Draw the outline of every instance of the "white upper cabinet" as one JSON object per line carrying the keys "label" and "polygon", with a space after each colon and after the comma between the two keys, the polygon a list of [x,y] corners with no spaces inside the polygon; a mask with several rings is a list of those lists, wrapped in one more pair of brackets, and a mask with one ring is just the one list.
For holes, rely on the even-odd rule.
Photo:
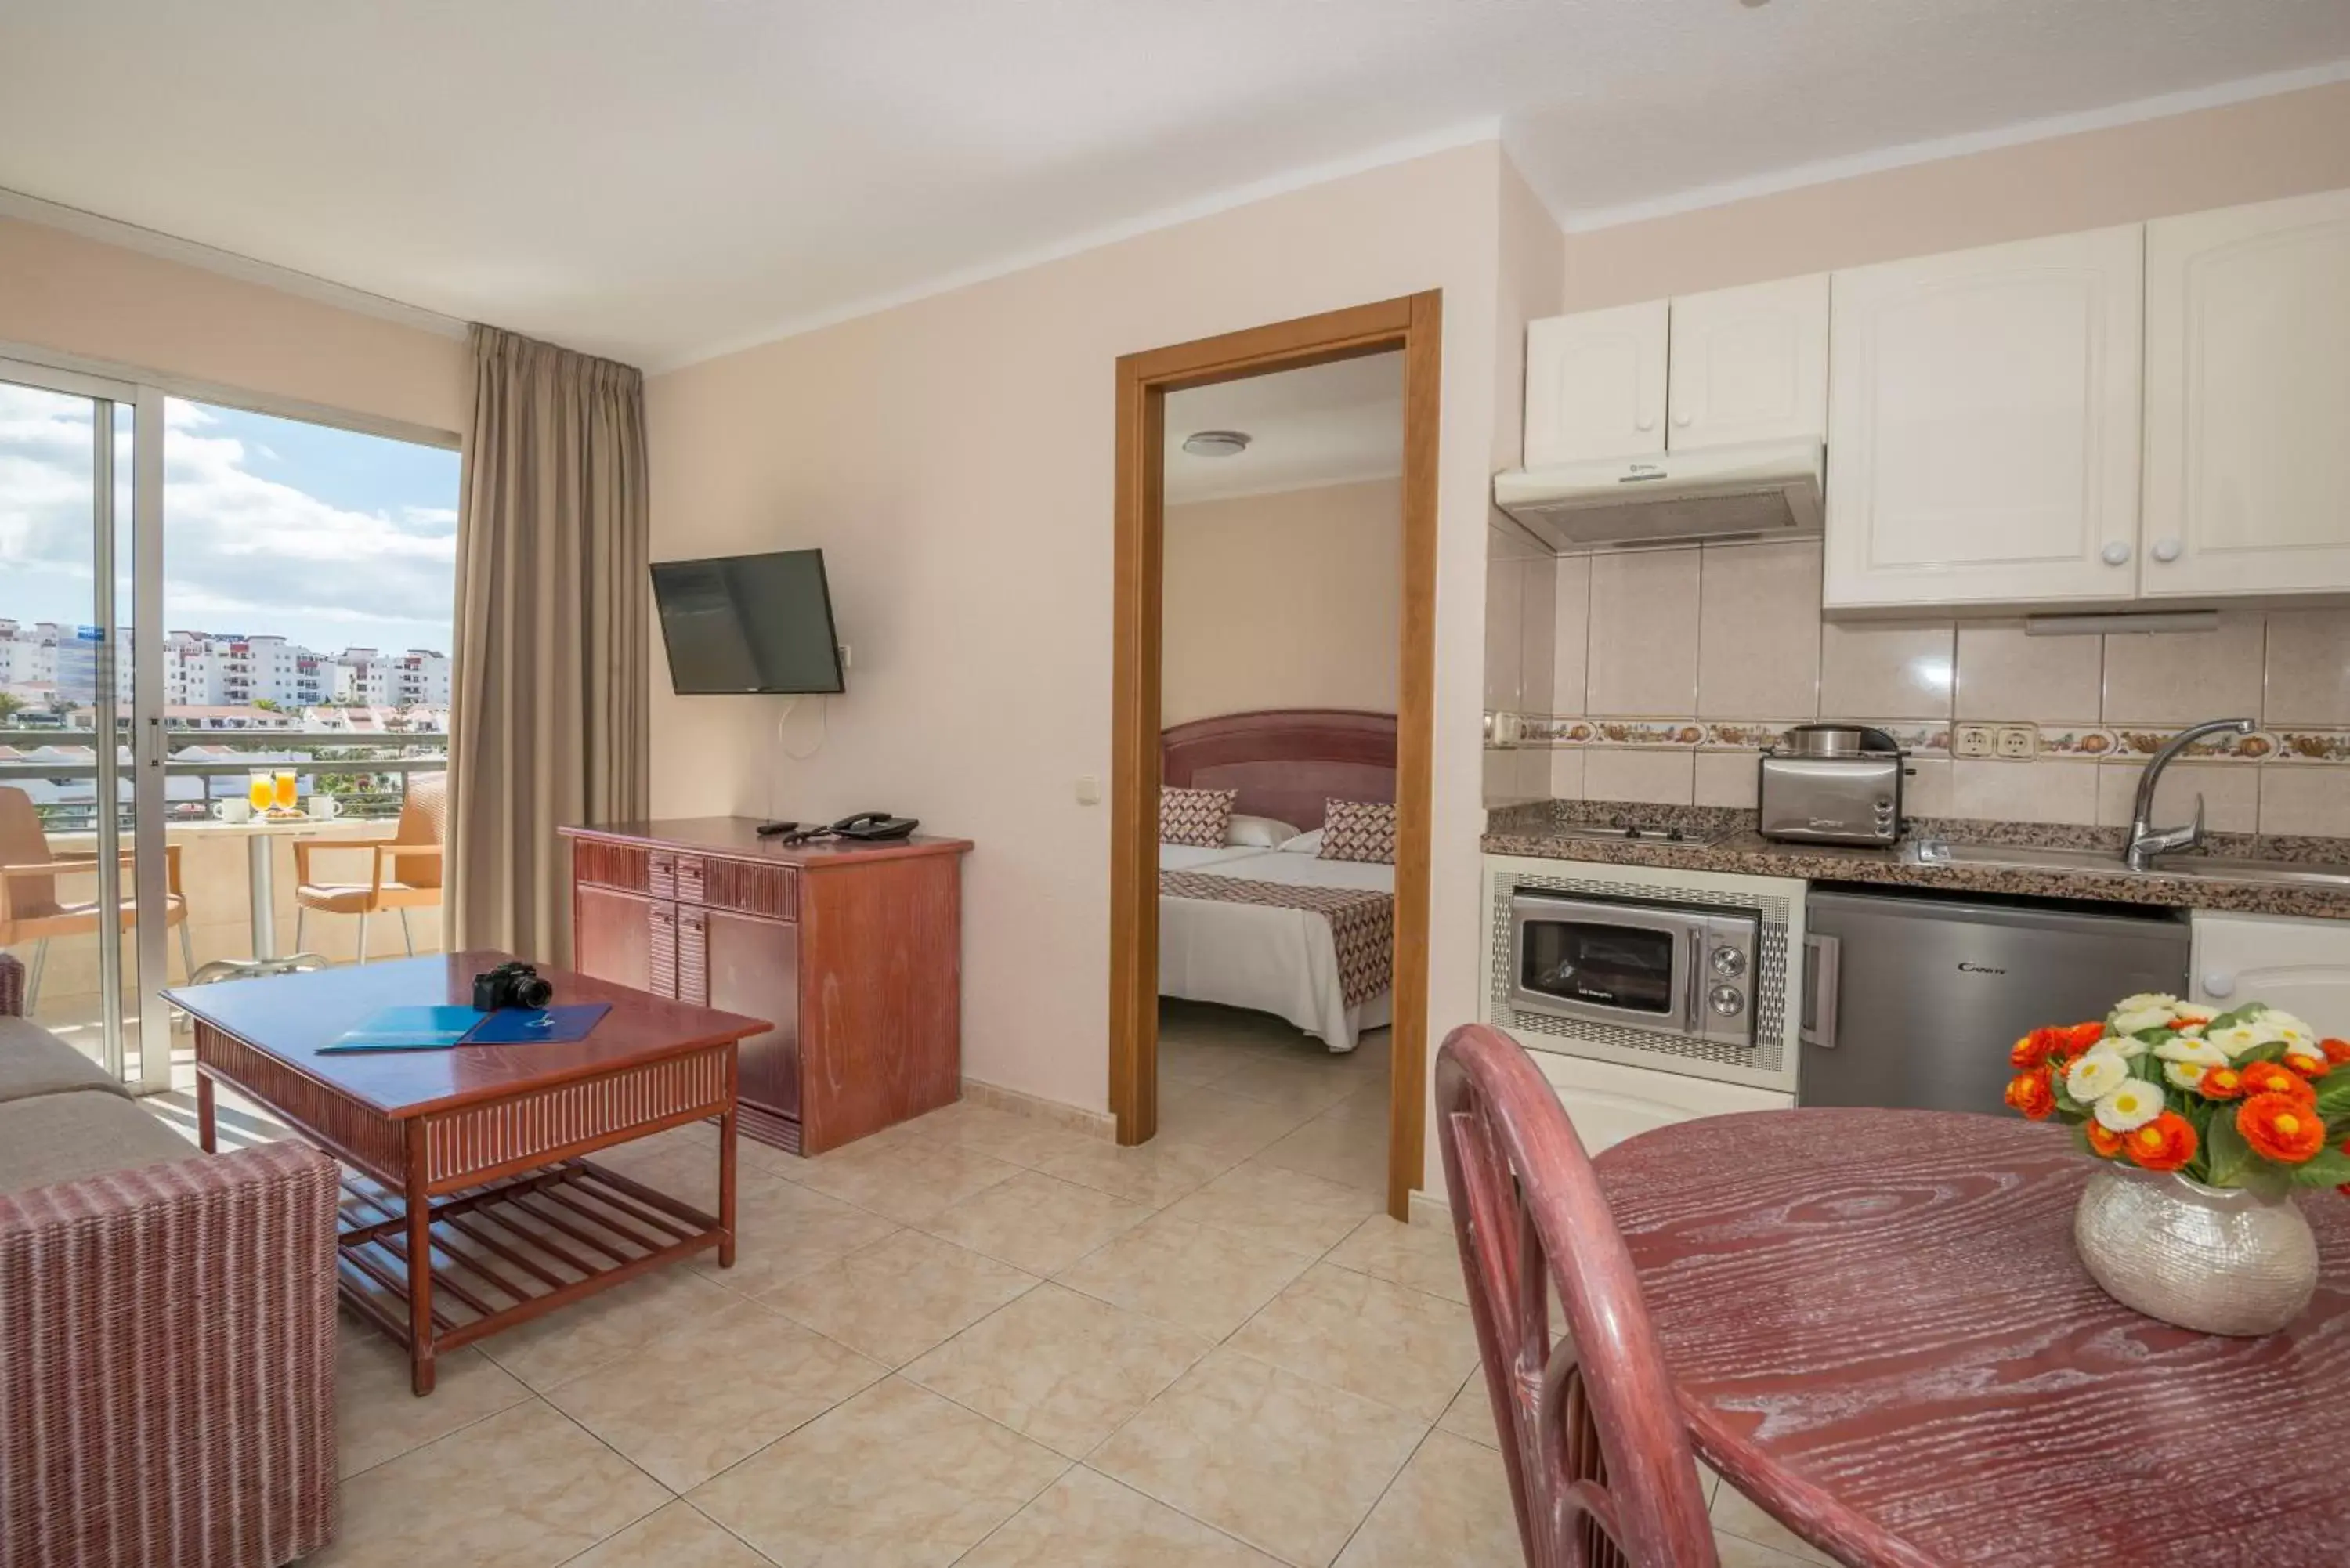
{"label": "white upper cabinet", "polygon": [[1830,281],[1822,274],[1755,286],[1677,297],[1670,302],[1668,449],[1680,451],[1764,441],[1822,438],[1826,427]]}
{"label": "white upper cabinet", "polygon": [[2350,589],[2350,192],[2337,192],[2158,221],[2147,227],[2144,592],[2150,597]]}
{"label": "white upper cabinet", "polygon": [[1528,327],[1523,464],[1531,468],[1592,459],[1640,457],[1665,451],[1669,303],[1659,300],[1634,306],[1533,321]]}
{"label": "white upper cabinet", "polygon": [[2129,598],[2137,587],[2142,229],[2134,225],[1852,270],[1834,275],[1824,603],[1829,607]]}

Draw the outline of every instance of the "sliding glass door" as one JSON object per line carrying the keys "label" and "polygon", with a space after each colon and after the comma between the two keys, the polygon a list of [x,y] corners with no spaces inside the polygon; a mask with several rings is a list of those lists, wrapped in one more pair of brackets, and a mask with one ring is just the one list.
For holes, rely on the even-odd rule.
{"label": "sliding glass door", "polygon": [[154,1091],[170,1085],[171,1028],[160,993],[174,948],[185,961],[185,908],[161,832],[163,804],[160,603],[162,398],[134,385],[0,360],[0,945],[27,966],[27,1013],[130,1084]]}

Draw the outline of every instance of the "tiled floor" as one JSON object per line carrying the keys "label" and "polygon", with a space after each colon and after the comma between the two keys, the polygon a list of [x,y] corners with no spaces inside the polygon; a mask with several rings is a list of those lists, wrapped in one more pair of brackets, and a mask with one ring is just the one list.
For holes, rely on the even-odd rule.
{"label": "tiled floor", "polygon": [[[339,1368],[344,1500],[341,1537],[312,1564],[632,1568],[1024,1568],[1518,1563],[1517,1542],[1449,1232],[1400,1226],[1382,1215],[1386,1034],[1337,1059],[1271,1019],[1188,1006],[1170,1010],[1162,1044],[1164,1132],[1153,1147],[1125,1151],[1043,1122],[966,1104],[809,1162],[744,1142],[738,1264],[668,1270],[442,1360],[435,1395],[411,1398],[399,1352],[348,1321]],[[708,1127],[630,1145],[613,1163],[706,1201],[716,1165]],[[1818,1558],[1723,1488],[1721,1551],[1732,1568],[1779,1568]]]}

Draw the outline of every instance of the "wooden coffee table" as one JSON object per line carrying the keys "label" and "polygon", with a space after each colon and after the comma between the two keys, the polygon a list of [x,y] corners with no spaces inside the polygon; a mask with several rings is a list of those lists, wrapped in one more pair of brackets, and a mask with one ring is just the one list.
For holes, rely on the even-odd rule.
{"label": "wooden coffee table", "polygon": [[[543,966],[557,1003],[608,1002],[612,1011],[580,1042],[322,1056],[317,1049],[386,1006],[470,1003],[473,977],[512,955],[475,951],[177,989],[165,994],[194,1019],[202,1147],[214,1148],[216,1084],[261,1104],[345,1166],[338,1262],[342,1299],[409,1350],[416,1395],[432,1391],[435,1356],[706,1249],[731,1267],[734,1250],[737,1041],[767,1032],[768,1021],[712,1010]],[[720,1211],[714,1217],[580,1157],[670,1127],[716,1118]]]}

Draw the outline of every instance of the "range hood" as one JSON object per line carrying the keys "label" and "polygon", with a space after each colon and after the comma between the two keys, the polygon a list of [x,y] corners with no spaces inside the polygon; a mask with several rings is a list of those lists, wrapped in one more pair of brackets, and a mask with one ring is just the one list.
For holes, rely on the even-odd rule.
{"label": "range hood", "polygon": [[1558,551],[1712,540],[1783,538],[1820,533],[1825,446],[1815,440],[1729,446],[1638,459],[1591,461],[1501,473],[1493,481],[1495,504]]}

